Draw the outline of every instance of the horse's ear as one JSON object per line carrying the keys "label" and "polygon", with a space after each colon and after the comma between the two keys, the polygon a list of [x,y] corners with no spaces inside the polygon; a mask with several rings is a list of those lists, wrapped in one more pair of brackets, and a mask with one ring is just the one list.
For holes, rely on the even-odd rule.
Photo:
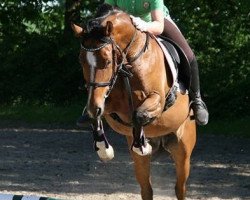
{"label": "horse's ear", "polygon": [[73,23],[71,23],[71,27],[74,32],[76,37],[81,37],[85,32],[85,30],[81,27]]}
{"label": "horse's ear", "polygon": [[105,32],[106,37],[107,36],[110,36],[112,32],[113,28],[113,25],[111,21],[107,21]]}

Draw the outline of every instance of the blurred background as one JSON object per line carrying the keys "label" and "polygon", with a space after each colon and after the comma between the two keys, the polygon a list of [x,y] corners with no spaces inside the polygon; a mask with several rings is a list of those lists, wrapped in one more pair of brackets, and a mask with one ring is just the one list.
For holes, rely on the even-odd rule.
{"label": "blurred background", "polygon": [[[81,89],[83,85],[82,71],[78,61],[79,41],[74,36],[70,27],[70,21],[80,24],[85,22],[92,17],[98,6],[104,1],[100,0],[85,1],[81,0],[56,0],[52,1],[44,0],[2,0],[0,4],[0,126],[14,126],[25,123],[30,125],[51,124],[75,126],[75,121],[80,115],[85,104],[87,96],[86,91]],[[165,1],[172,17],[188,40],[195,52],[199,61],[202,92],[210,112],[210,123],[205,127],[198,128],[200,132],[216,134],[229,134],[249,136],[250,120],[250,80],[249,76],[250,70],[250,2],[246,0],[212,0],[208,1],[198,0],[177,0],[173,1]]]}

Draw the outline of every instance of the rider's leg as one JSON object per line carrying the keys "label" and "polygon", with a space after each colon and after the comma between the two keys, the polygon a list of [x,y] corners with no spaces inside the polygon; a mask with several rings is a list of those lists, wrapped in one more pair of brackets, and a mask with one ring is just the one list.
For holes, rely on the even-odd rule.
{"label": "rider's leg", "polygon": [[207,108],[204,102],[202,101],[200,92],[199,75],[198,64],[195,57],[194,57],[192,61],[190,62],[191,70],[191,83],[189,91],[189,95],[191,100],[191,107],[193,108],[195,116],[196,122],[200,125],[207,125],[209,116]]}
{"label": "rider's leg", "polygon": [[209,116],[207,108],[204,102],[202,101],[200,93],[200,88],[199,75],[198,64],[196,60],[195,56],[192,50],[184,37],[176,25],[169,16],[164,21],[164,30],[163,35],[170,38],[171,39],[175,42],[182,48],[186,55],[189,61],[191,68],[191,85],[189,91],[189,97],[190,95],[192,109],[194,110],[194,113],[196,121],[199,125],[207,125]]}

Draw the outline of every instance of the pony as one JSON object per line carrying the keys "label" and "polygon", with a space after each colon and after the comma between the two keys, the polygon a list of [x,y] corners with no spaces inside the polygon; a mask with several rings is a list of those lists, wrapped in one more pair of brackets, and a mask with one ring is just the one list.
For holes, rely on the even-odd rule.
{"label": "pony", "polygon": [[191,119],[192,111],[189,106],[189,99],[188,94],[181,92],[177,92],[175,102],[168,109],[164,109],[167,95],[169,96],[174,81],[169,66],[164,57],[162,50],[154,37],[145,32],[138,31],[133,24],[129,15],[125,12],[117,8],[104,4],[99,10],[94,18],[89,21],[84,28],[72,23],[72,28],[75,34],[81,41],[81,46],[79,58],[83,71],[83,75],[86,82],[88,92],[87,111],[89,115],[94,121],[93,126],[94,138],[96,151],[102,160],[108,160],[113,158],[113,148],[108,142],[104,132],[101,118],[104,117],[111,128],[116,132],[126,136],[131,156],[134,162],[135,175],[141,189],[141,196],[143,200],[153,200],[153,192],[150,175],[150,162],[152,155],[152,146],[157,146],[162,145],[170,154],[175,164],[176,172],[176,181],[175,192],[178,199],[181,200],[185,198],[186,188],[186,184],[190,170],[190,159],[196,140],[196,125],[194,120]]}

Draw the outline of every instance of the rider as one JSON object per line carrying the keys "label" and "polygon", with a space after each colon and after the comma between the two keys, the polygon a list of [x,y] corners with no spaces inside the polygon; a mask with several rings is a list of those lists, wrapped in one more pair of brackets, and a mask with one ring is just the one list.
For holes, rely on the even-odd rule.
{"label": "rider", "polygon": [[[205,104],[201,99],[200,90],[199,75],[198,64],[195,56],[192,50],[184,37],[180,31],[177,26],[170,17],[169,12],[167,8],[164,4],[164,0],[125,0],[127,1],[119,0],[105,0],[105,4],[106,3],[119,8],[127,12],[132,15],[131,18],[136,28],[142,31],[157,35],[161,34],[171,39],[181,47],[185,53],[189,61],[191,68],[191,84],[189,90],[189,94],[191,101],[191,106],[194,112],[196,122],[200,125],[207,125],[209,116],[207,108]],[[81,123],[86,123],[88,117],[86,113],[78,120],[77,124],[81,126]]]}

